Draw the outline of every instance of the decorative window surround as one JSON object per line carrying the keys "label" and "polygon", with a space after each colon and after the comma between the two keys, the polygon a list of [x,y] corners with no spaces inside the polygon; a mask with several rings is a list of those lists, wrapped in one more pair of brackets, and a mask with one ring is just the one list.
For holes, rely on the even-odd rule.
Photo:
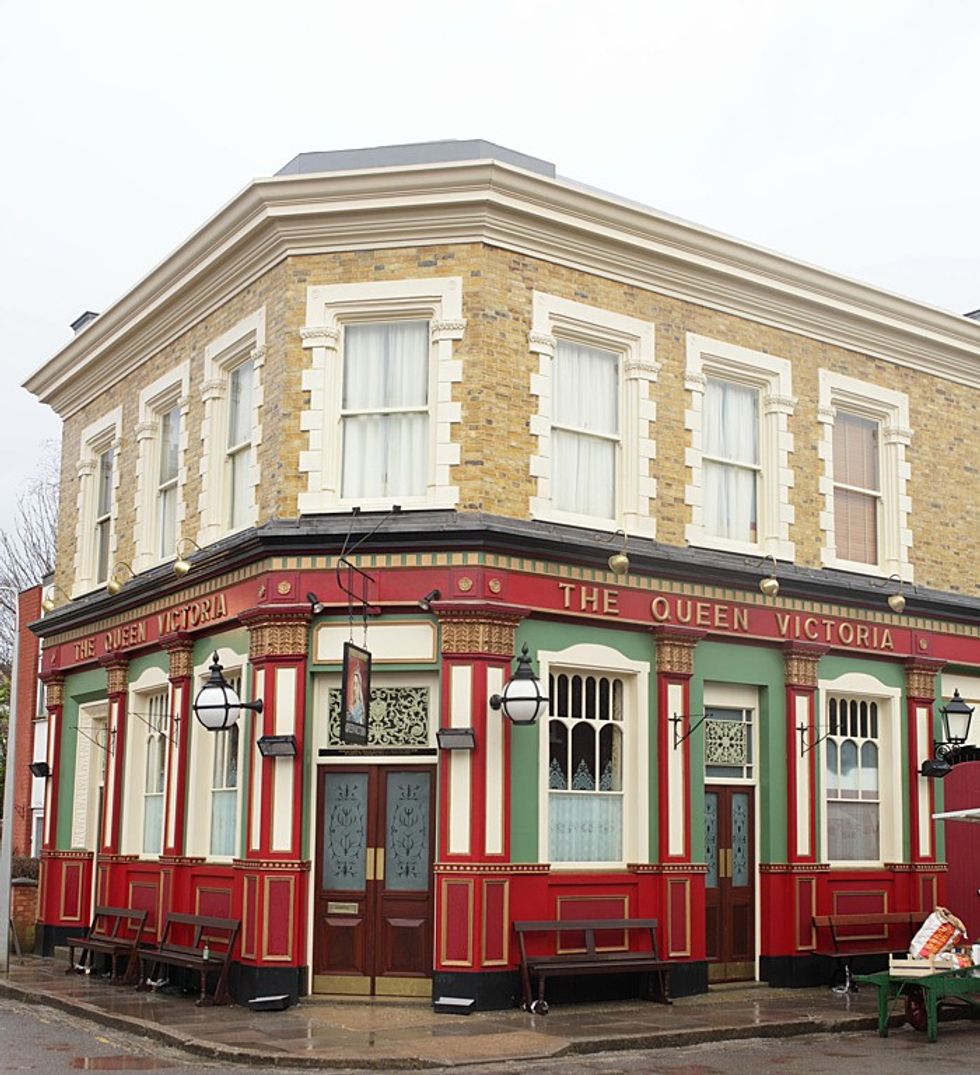
{"label": "decorative window surround", "polygon": [[340,496],[342,453],[340,416],[343,381],[343,328],[346,323],[425,318],[430,324],[429,422],[427,491],[424,497],[391,497],[355,501],[358,506],[366,510],[384,509],[396,502],[406,509],[456,506],[459,499],[458,488],[451,484],[450,469],[460,461],[460,446],[451,441],[452,426],[461,420],[461,404],[452,401],[452,385],[462,380],[462,361],[453,358],[453,342],[461,339],[466,324],[462,317],[462,277],[437,278],[311,286],[307,292],[307,324],[301,331],[303,347],[311,351],[311,366],[303,372],[302,388],[310,393],[310,407],[300,414],[301,429],[308,434],[308,449],[300,453],[299,470],[307,475],[307,490],[299,495],[300,514],[348,510],[355,502]]}
{"label": "decorative window surround", "polygon": [[[759,783],[760,759],[759,745],[761,708],[759,702],[759,687],[751,685],[705,681],[703,688],[703,710],[737,710],[749,716],[742,724],[735,724],[736,733],[732,738],[733,746],[739,742],[747,748],[745,760],[740,761],[733,757],[724,760],[720,755],[714,758],[714,763],[730,767],[743,767],[743,776],[735,776],[733,771],[720,775],[710,775],[706,772],[704,779],[706,783],[741,784],[751,786]],[[706,717],[704,724],[704,754],[706,771],[712,762],[708,740],[714,732],[731,730],[730,721],[715,721],[715,728],[710,727],[713,722],[711,717]]]}
{"label": "decorative window surround", "polygon": [[[902,760],[901,756],[902,690],[886,686],[871,674],[851,672],[832,680],[819,680],[820,714],[817,730],[821,736],[829,730],[829,700],[844,696],[862,701],[878,703],[878,719],[879,859],[874,861],[856,860],[833,861],[828,859],[826,768],[827,740],[813,748],[820,752],[817,765],[820,783],[821,825],[821,860],[832,865],[848,867],[879,867],[888,862],[903,861]],[[794,741],[799,750],[798,735]]]}
{"label": "decorative window surround", "polygon": [[[530,458],[530,473],[537,481],[537,494],[530,499],[530,514],[535,518],[609,530],[620,528],[629,533],[655,538],[657,524],[651,513],[651,502],[656,498],[656,480],[650,476],[650,461],[656,457],[656,442],[652,432],[657,408],[650,395],[650,385],[655,382],[661,366],[655,361],[654,324],[547,293],[534,291],[529,349],[539,356],[539,370],[531,376],[530,393],[538,398],[538,412],[531,417],[530,432],[538,438],[537,453]],[[554,362],[559,339],[617,353],[620,357],[619,442],[616,454],[616,506],[614,518],[607,519],[564,512],[554,507],[551,488],[553,452],[552,441]]]}
{"label": "decorative window surround", "polygon": [[[622,861],[606,863],[589,862],[585,863],[561,862],[557,869],[574,869],[621,868],[627,862],[645,863],[649,858],[649,812],[647,808],[649,741],[649,688],[651,668],[648,662],[630,660],[611,647],[582,642],[561,651],[538,651],[539,676],[542,683],[547,683],[550,676],[564,673],[617,678],[623,681],[623,712],[622,779],[623,799],[622,822]],[[539,796],[538,861],[549,863],[549,718],[538,720],[539,752],[538,792]]]}
{"label": "decorative window surround", "polygon": [[263,372],[266,350],[266,319],[264,306],[243,319],[205,347],[202,391],[203,411],[201,431],[202,451],[199,469],[201,484],[198,506],[200,525],[196,540],[202,547],[230,533],[228,513],[230,498],[228,461],[226,455],[229,416],[228,405],[230,372],[248,360],[253,366],[252,407],[248,518],[245,527],[255,524],[257,517],[257,490],[261,475],[258,452],[262,439]]}
{"label": "decorative window surround", "polygon": [[172,557],[162,557],[159,552],[160,536],[158,529],[158,479],[160,464],[160,433],[162,415],[176,405],[180,415],[175,533],[179,537],[185,513],[183,494],[187,476],[186,469],[189,369],[189,364],[185,362],[161,377],[141,391],[139,401],[139,422],[136,428],[137,454],[134,538],[135,550],[132,568],[138,573]]}
{"label": "decorative window surround", "polygon": [[[823,462],[823,472],[818,483],[824,501],[819,524],[823,534],[822,563],[826,566],[848,571],[888,577],[894,574],[911,583],[914,575],[909,553],[913,540],[909,524],[912,502],[907,490],[911,470],[905,452],[911,441],[908,398],[906,394],[822,369],[819,373],[818,418],[822,431],[817,453]],[[872,564],[840,559],[836,555],[833,442],[834,438],[834,420],[838,409],[878,422],[880,426],[880,480],[881,496],[878,520],[878,564]]]}
{"label": "decorative window surround", "polygon": [[78,523],[76,531],[73,598],[101,586],[105,580],[97,581],[95,530],[98,492],[98,461],[101,454],[111,448],[114,453],[112,484],[112,508],[109,539],[109,578],[116,560],[117,544],[116,512],[119,484],[119,452],[121,444],[122,416],[121,406],[84,428],[82,433],[80,458],[77,465],[78,486],[76,507]]}
{"label": "decorative window surround", "polygon": [[[685,488],[685,502],[691,509],[691,521],[685,530],[689,545],[760,556],[772,555],[787,562],[795,560],[795,545],[789,538],[790,527],[795,520],[795,511],[789,500],[789,492],[795,483],[788,459],[794,450],[793,435],[789,432],[788,419],[794,412],[796,400],[792,395],[791,362],[782,358],[688,332],[685,387],[691,394],[691,408],[685,411],[685,428],[691,433],[691,444],[685,454],[685,461],[691,472],[691,482]],[[760,471],[758,493],[757,542],[738,541],[708,533],[704,513],[703,417],[705,389],[710,376],[758,389],[760,395],[759,440]]]}

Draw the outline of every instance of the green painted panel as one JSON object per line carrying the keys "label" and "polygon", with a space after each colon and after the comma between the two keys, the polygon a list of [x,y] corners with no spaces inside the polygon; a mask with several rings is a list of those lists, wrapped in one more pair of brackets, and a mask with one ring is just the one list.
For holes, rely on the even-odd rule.
{"label": "green painted panel", "polygon": [[247,655],[249,651],[249,633],[242,629],[238,629],[196,639],[193,646],[193,661],[195,668],[203,664],[210,664],[212,655],[217,649],[226,648]]}
{"label": "green painted panel", "polygon": [[[511,858],[513,862],[538,862],[539,820],[538,814],[539,770],[539,728],[535,727],[511,728]],[[516,642],[517,653],[526,641],[534,662],[533,667],[538,672],[536,657],[538,650],[559,651],[578,644],[604,645],[616,650],[628,659],[652,663],[654,655],[652,636],[647,632],[633,632],[572,624],[527,620],[518,628]],[[655,704],[654,678],[650,677],[650,718]],[[655,784],[651,779],[651,827],[654,816]],[[650,773],[655,773],[654,746],[651,735]]]}
{"label": "green painted panel", "polygon": [[158,669],[169,675],[169,655],[164,650],[157,650],[132,658],[129,663],[127,673],[128,682],[133,683],[145,672],[149,669]]}
{"label": "green painted panel", "polygon": [[98,668],[68,676],[65,681],[60,754],[55,760],[55,772],[53,778],[59,781],[58,812],[55,829],[55,847],[60,850],[70,849],[73,816],[78,713],[80,704],[107,699],[105,669]]}
{"label": "green painted panel", "polygon": [[[697,646],[690,690],[690,707],[693,714],[704,713],[704,682],[727,683],[759,687],[759,705],[757,739],[759,749],[756,766],[760,828],[760,863],[785,861],[787,844],[787,800],[784,662],[781,649],[704,641]],[[704,739],[699,730],[691,736],[691,772],[692,856],[694,861],[704,861]]]}

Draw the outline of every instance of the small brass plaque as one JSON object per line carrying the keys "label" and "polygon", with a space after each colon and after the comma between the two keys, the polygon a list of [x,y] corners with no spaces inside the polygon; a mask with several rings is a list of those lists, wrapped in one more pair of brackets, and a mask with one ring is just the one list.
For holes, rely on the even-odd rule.
{"label": "small brass plaque", "polygon": [[342,902],[328,901],[327,906],[327,914],[346,915],[355,915],[359,913],[359,905],[355,902]]}

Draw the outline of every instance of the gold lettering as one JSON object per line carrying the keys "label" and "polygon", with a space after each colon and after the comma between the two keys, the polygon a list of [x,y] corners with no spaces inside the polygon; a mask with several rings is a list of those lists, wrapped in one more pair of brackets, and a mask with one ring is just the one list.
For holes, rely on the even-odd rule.
{"label": "gold lettering", "polygon": [[678,598],[676,604],[676,613],[678,621],[686,624],[690,623],[692,618],[693,604],[689,599]]}
{"label": "gold lettering", "polygon": [[571,594],[574,587],[571,583],[558,582],[558,588],[562,591],[563,603],[563,608],[569,609],[571,605]]}
{"label": "gold lettering", "polygon": [[838,630],[840,641],[847,646],[853,644],[854,638],[854,629],[852,624],[845,622],[839,625]]}
{"label": "gold lettering", "polygon": [[711,606],[704,602],[696,602],[696,624],[699,626],[710,626]]}
{"label": "gold lettering", "polygon": [[598,602],[599,594],[598,587],[592,587],[590,588],[582,587],[580,594],[580,609],[585,612],[589,607],[592,612],[598,612]]}
{"label": "gold lettering", "polygon": [[226,608],[225,595],[221,592],[217,598],[215,610],[215,618],[226,616]]}
{"label": "gold lettering", "polygon": [[783,637],[787,638],[790,620],[790,615],[787,613],[777,613],[775,615],[779,632]]}
{"label": "gold lettering", "polygon": [[652,617],[661,622],[666,622],[670,620],[670,608],[668,600],[662,596],[652,599],[650,608]]}
{"label": "gold lettering", "polygon": [[729,614],[730,610],[728,605],[718,604],[714,606],[714,626],[717,628],[723,628],[727,629],[729,626]]}
{"label": "gold lettering", "polygon": [[733,610],[734,614],[733,629],[741,631],[748,631],[748,610],[737,608]]}
{"label": "gold lettering", "polygon": [[869,639],[869,629],[867,625],[862,624],[857,626],[856,633],[856,637],[857,645],[867,647]]}
{"label": "gold lettering", "polygon": [[604,614],[615,615],[619,615],[618,603],[618,591],[614,590],[603,590],[603,606],[602,610]]}
{"label": "gold lettering", "polygon": [[890,629],[885,628],[883,632],[881,640],[881,648],[886,649],[893,650],[894,646]]}
{"label": "gold lettering", "polygon": [[818,632],[817,621],[812,617],[807,617],[803,622],[803,628],[805,636],[811,640],[816,640],[818,637]]}
{"label": "gold lettering", "polygon": [[832,641],[832,637],[833,621],[825,619],[820,622],[824,628],[825,636],[825,641],[829,643]]}

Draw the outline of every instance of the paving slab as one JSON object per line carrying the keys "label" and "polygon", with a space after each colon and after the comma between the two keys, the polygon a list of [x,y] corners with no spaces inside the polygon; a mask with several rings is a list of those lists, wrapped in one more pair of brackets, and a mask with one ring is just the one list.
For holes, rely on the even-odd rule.
{"label": "paving slab", "polygon": [[168,988],[151,995],[92,976],[64,973],[64,962],[29,955],[0,982],[0,993],[24,1001],[47,1004],[119,1029],[145,1034],[198,1055],[273,1066],[324,1066],[401,1069],[529,1060],[619,1050],[655,1048],[758,1037],[781,1037],[846,1030],[875,1029],[877,1021],[874,991],[840,995],[828,989],[772,989],[758,983],[715,989],[699,996],[676,999],[671,1007],[638,1000],[552,1006],[548,1016],[532,1015],[516,1009],[466,1015],[436,1014],[427,1000],[308,997],[287,1011],[254,1013],[237,1006],[196,1008],[193,996]]}

